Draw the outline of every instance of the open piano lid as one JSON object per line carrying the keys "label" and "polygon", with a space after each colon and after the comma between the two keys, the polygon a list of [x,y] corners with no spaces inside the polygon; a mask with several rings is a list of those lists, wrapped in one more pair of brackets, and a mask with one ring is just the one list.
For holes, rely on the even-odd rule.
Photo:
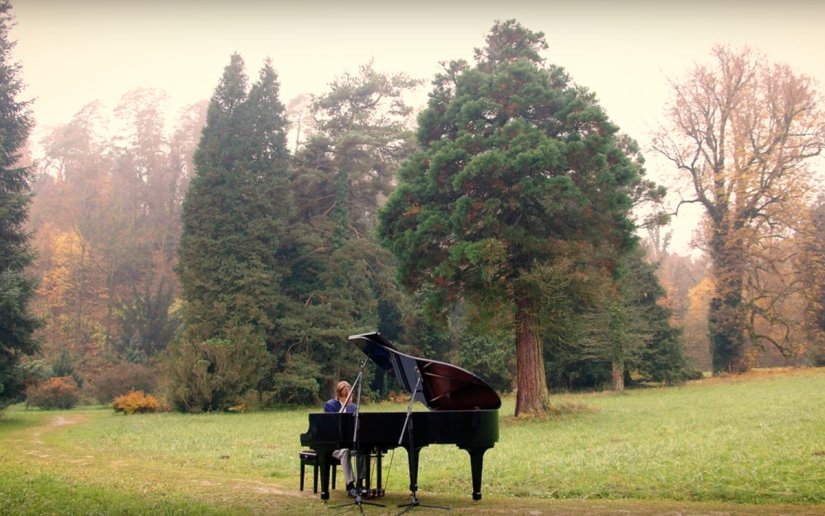
{"label": "open piano lid", "polygon": [[[375,332],[350,336],[349,340],[359,347],[369,358],[385,371],[393,371],[399,384],[409,392],[414,394],[414,399],[419,401],[432,410],[452,410],[497,409],[502,405],[499,396],[489,385],[469,371],[449,363],[414,357],[401,352],[379,333]],[[422,381],[420,389],[414,393],[420,372]]]}

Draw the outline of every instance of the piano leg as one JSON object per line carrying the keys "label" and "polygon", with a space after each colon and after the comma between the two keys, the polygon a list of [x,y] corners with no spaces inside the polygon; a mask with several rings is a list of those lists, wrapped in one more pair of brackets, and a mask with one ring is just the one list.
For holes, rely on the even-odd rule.
{"label": "piano leg", "polygon": [[360,494],[361,493],[368,492],[371,484],[370,461],[370,454],[369,450],[364,450],[356,452],[356,486]]}
{"label": "piano leg", "polygon": [[375,448],[376,460],[376,492],[377,496],[383,496],[384,492],[382,482],[382,456],[385,451],[380,448]]}
{"label": "piano leg", "polygon": [[417,491],[417,482],[419,458],[421,447],[415,447],[411,450],[407,447],[409,462],[410,490],[414,496]]}
{"label": "piano leg", "polygon": [[316,450],[321,480],[321,492],[320,496],[322,500],[328,500],[330,495],[329,487],[330,483],[330,470],[332,465],[331,456],[331,450]]}
{"label": "piano leg", "polygon": [[471,462],[472,484],[473,491],[472,494],[472,499],[476,501],[480,500],[482,497],[481,488],[483,465],[483,458],[484,454],[488,448],[474,448],[470,449],[466,449],[470,456]]}

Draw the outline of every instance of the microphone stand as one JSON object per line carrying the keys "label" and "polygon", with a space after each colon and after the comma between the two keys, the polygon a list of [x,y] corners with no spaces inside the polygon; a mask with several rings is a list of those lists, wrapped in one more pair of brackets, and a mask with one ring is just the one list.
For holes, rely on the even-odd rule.
{"label": "microphone stand", "polygon": [[406,416],[398,442],[400,446],[404,437],[404,433],[407,432],[408,444],[408,452],[410,475],[410,502],[406,504],[401,504],[397,507],[407,507],[399,514],[403,514],[417,507],[425,507],[434,509],[449,510],[449,508],[440,506],[421,504],[418,499],[416,494],[417,490],[418,462],[419,450],[415,448],[414,437],[412,411],[413,405],[416,394],[421,390],[422,378],[417,366],[415,367],[417,379],[415,387],[408,402]]}
{"label": "microphone stand", "polygon": [[[353,391],[357,386],[357,393],[354,417],[354,425],[352,447],[356,452],[356,473],[357,477],[356,488],[356,495],[353,502],[347,503],[329,508],[334,509],[356,505],[358,506],[361,514],[364,514],[363,505],[371,505],[381,507],[385,506],[379,503],[364,501],[362,497],[363,477],[363,469],[361,452],[359,448],[359,442],[358,438],[360,421],[359,420],[361,396],[361,387],[363,379],[364,368],[369,358],[368,356],[361,364],[359,371],[348,396],[341,408],[342,412],[351,399]],[[369,456],[367,453],[367,461]]]}

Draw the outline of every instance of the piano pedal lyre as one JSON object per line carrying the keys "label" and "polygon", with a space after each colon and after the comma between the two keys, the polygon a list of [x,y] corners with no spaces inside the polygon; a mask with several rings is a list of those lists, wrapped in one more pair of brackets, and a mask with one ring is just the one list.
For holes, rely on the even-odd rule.
{"label": "piano pedal lyre", "polygon": [[381,489],[377,488],[372,488],[367,490],[366,497],[371,499],[376,498],[383,497],[385,493],[385,491],[382,487]]}

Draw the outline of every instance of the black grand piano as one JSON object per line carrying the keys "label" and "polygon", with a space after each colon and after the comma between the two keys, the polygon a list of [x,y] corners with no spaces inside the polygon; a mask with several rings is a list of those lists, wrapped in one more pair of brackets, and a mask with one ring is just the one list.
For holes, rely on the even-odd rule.
{"label": "black grand piano", "polygon": [[414,500],[417,489],[418,460],[421,449],[431,444],[454,444],[468,452],[471,460],[472,496],[474,500],[481,500],[481,484],[484,454],[498,439],[498,409],[502,401],[494,390],[482,380],[470,372],[452,364],[410,356],[401,352],[378,332],[350,336],[348,340],[356,345],[381,369],[393,372],[398,383],[409,392],[413,399],[421,402],[429,408],[430,412],[411,412],[409,420],[406,412],[313,413],[309,414],[309,430],[300,436],[301,444],[315,450],[320,468],[322,499],[328,500],[331,453],[340,448],[354,449],[367,457],[372,449],[386,450],[401,447],[406,449],[409,461],[410,489]]}

